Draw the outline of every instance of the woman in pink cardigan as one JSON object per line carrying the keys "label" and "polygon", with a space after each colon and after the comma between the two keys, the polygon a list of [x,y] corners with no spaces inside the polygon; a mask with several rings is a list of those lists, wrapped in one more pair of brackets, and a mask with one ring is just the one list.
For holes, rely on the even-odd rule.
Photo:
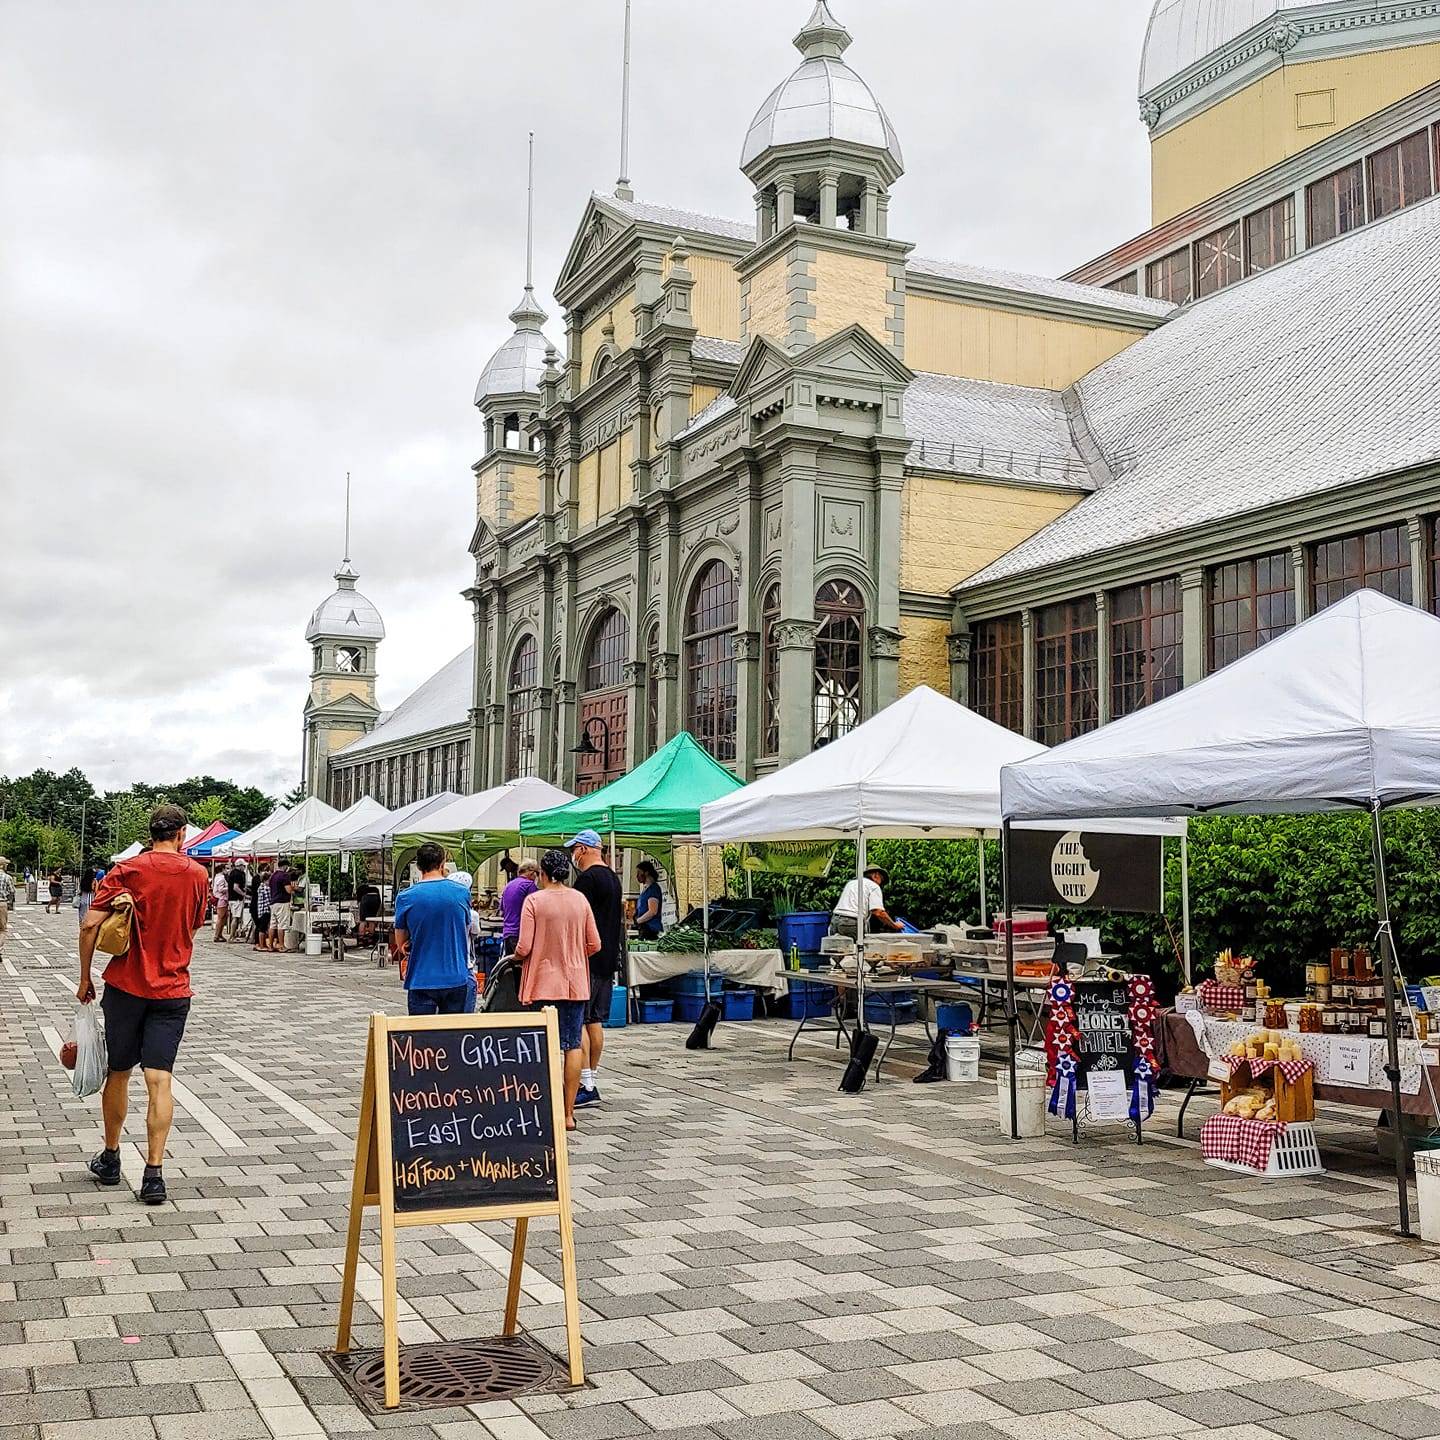
{"label": "woman in pink cardigan", "polygon": [[514,952],[523,964],[518,999],[531,1010],[552,1004],[557,1009],[560,1044],[564,1054],[564,1098],[567,1130],[575,1130],[574,1107],[581,1076],[581,1044],[586,1006],[591,994],[590,958],[602,948],[591,907],[583,895],[569,887],[570,858],[564,850],[545,851],[540,863],[539,889],[525,898],[521,913],[519,938]]}

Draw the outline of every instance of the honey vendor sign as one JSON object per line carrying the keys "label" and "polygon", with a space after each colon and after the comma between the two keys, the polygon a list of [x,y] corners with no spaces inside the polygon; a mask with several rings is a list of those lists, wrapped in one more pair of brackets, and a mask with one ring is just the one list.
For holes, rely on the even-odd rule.
{"label": "honey vendor sign", "polygon": [[1084,1086],[1088,1118],[1095,1120],[1129,1120],[1141,1139],[1143,1122],[1153,1111],[1159,1064],[1154,1048],[1153,1028],[1157,1014],[1153,983],[1148,976],[1134,975],[1115,979],[1055,979],[1049,987],[1046,1044],[1051,1090],[1049,1112],[1078,1123],[1077,1090]]}
{"label": "honey vendor sign", "polygon": [[395,1231],[408,1226],[513,1220],[514,1226],[503,1333],[516,1334],[528,1225],[531,1218],[556,1216],[559,1224],[570,1379],[583,1384],[578,1298],[556,1013],[547,1009],[537,1014],[372,1018],[366,1057],[336,1349],[342,1355],[349,1349],[362,1222],[366,1207],[379,1206],[380,1219],[386,1407],[400,1404]]}

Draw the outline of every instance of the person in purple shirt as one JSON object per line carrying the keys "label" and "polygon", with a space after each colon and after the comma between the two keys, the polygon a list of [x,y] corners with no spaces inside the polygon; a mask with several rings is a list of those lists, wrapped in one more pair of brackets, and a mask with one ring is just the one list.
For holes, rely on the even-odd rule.
{"label": "person in purple shirt", "polygon": [[517,943],[521,925],[521,913],[526,898],[538,888],[536,878],[538,868],[535,862],[527,859],[520,862],[515,878],[509,881],[502,892],[500,902],[502,917],[502,947],[505,954],[513,953]]}

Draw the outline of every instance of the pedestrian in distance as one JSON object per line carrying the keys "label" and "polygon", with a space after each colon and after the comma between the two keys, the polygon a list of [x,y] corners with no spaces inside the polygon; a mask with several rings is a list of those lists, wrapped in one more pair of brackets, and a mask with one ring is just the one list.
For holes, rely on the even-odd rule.
{"label": "pedestrian in distance", "polygon": [[537,889],[537,878],[540,870],[535,861],[526,858],[519,863],[515,876],[505,885],[500,898],[502,921],[502,953],[508,955],[514,952],[519,937],[521,914],[525,899]]}
{"label": "pedestrian in distance", "polygon": [[238,864],[231,867],[226,875],[229,903],[227,933],[227,939],[242,940],[247,938],[249,875],[244,867]]}
{"label": "pedestrian in distance", "polygon": [[278,860],[269,880],[270,896],[270,910],[267,948],[273,951],[284,951],[286,934],[290,927],[291,911],[291,898],[293,890],[293,876],[283,861]]}
{"label": "pedestrian in distance", "polygon": [[60,912],[63,891],[62,874],[60,867],[56,867],[50,875],[48,883],[48,894],[49,898],[44,908],[47,915],[53,911],[57,916]]}
{"label": "pedestrian in distance", "polygon": [[251,893],[251,912],[254,925],[254,939],[252,947],[253,951],[267,951],[269,947],[269,921],[271,905],[270,871],[268,866],[262,866],[255,878]]}
{"label": "pedestrian in distance", "polygon": [[409,1015],[462,1014],[474,1011],[475,991],[470,960],[471,907],[468,889],[454,883],[444,874],[445,852],[440,845],[430,841],[419,846],[415,862],[420,871],[420,879],[401,893],[395,902],[394,941],[402,957]]}
{"label": "pedestrian in distance", "polygon": [[590,828],[577,833],[567,844],[577,872],[574,888],[585,898],[591,908],[599,938],[599,951],[590,958],[590,984],[582,1046],[581,1078],[575,1104],[582,1106],[599,1102],[598,1073],[604,1045],[604,1025],[609,1017],[615,979],[625,954],[625,927],[623,891],[619,877],[606,862],[600,835]]}
{"label": "pedestrian in distance", "polygon": [[89,1005],[97,998],[91,967],[100,929],[118,896],[128,893],[133,903],[130,949],[108,961],[102,998],[109,1072],[102,1090],[104,1149],[89,1162],[89,1173],[103,1186],[119,1185],[122,1173],[119,1147],[127,1111],[130,1076],[137,1063],[142,1069],[147,1091],[147,1158],[138,1199],[155,1206],[167,1199],[162,1166],[173,1117],[172,1074],[191,1005],[190,969],[194,937],[206,922],[208,879],[202,866],[182,853],[187,816],[178,806],[162,803],[149,816],[150,850],[115,865],[100,884],[80,930],[78,1002]]}
{"label": "pedestrian in distance", "polygon": [[663,894],[656,865],[648,860],[641,860],[636,868],[636,879],[641,888],[636,903],[634,922],[637,935],[643,939],[657,939],[662,933]]}
{"label": "pedestrian in distance", "polygon": [[3,952],[5,940],[9,924],[9,914],[15,903],[16,895],[16,886],[9,872],[10,860],[0,855],[0,952]]}
{"label": "pedestrian in distance", "polygon": [[96,873],[93,867],[83,870],[74,904],[79,922],[82,926],[92,902],[96,881]]}
{"label": "pedestrian in distance", "polygon": [[583,1035],[591,990],[591,959],[600,952],[601,942],[591,907],[585,897],[568,884],[572,867],[567,850],[548,850],[540,860],[539,888],[525,899],[522,909],[520,935],[515,953],[522,963],[519,999],[523,1007],[534,1010],[550,1004],[557,1009],[559,1042],[564,1055],[564,1099],[567,1131],[575,1129],[574,1111],[581,1080]]}
{"label": "pedestrian in distance", "polygon": [[210,890],[214,903],[214,932],[212,937],[214,944],[226,943],[225,932],[229,918],[229,884],[224,872],[217,868],[210,884]]}

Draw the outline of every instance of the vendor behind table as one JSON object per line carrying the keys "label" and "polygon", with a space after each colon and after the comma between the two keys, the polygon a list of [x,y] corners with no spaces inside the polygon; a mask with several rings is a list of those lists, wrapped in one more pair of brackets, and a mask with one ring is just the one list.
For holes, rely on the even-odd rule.
{"label": "vendor behind table", "polygon": [[858,939],[859,918],[863,902],[867,932],[899,932],[903,927],[886,912],[882,887],[888,884],[888,873],[882,866],[873,865],[866,868],[862,880],[850,879],[842,891],[831,914],[830,933]]}

